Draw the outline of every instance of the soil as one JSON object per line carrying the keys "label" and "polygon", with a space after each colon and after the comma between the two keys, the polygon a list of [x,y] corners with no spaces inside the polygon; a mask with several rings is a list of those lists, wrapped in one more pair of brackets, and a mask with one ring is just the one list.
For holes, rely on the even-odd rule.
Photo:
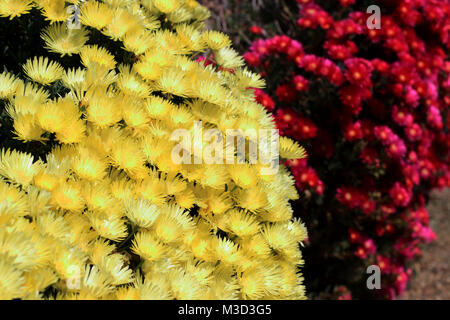
{"label": "soil", "polygon": [[420,260],[414,265],[413,269],[415,273],[409,285],[408,290],[399,298],[407,300],[417,300],[421,299],[428,300],[446,300],[450,299],[450,200],[450,190],[439,192],[435,192],[429,204],[428,209],[430,217],[430,225],[437,235],[437,240],[423,249],[422,256]]}

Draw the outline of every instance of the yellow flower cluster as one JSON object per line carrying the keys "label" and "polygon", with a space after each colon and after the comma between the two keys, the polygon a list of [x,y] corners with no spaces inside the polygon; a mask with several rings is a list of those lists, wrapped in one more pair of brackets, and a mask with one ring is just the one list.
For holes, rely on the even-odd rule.
{"label": "yellow flower cluster", "polygon": [[[0,95],[14,124],[14,136],[25,142],[36,141],[55,146],[42,160],[16,150],[2,149],[0,157],[0,299],[36,299],[46,297],[50,291],[56,299],[305,299],[303,280],[299,268],[303,263],[299,245],[306,237],[306,229],[300,221],[294,219],[289,201],[298,198],[293,179],[283,165],[275,175],[261,175],[261,164],[175,164],[170,157],[176,143],[170,140],[171,132],[179,128],[192,130],[195,121],[201,120],[208,128],[229,129],[274,129],[274,124],[262,106],[254,102],[251,87],[263,87],[263,81],[244,67],[242,58],[230,47],[230,39],[220,32],[206,31],[204,22],[209,12],[194,0],[124,0],[84,1],[42,0],[0,0],[0,16],[14,18],[37,8],[50,22],[41,35],[49,50],[62,55],[79,56],[79,68],[68,69],[46,57],[34,57],[23,66],[24,80],[5,72],[0,75]],[[86,44],[93,31],[122,44],[122,50],[132,55],[132,64],[116,63],[123,60],[98,44]],[[304,157],[304,149],[284,137],[280,142],[281,158]],[[78,28],[66,28],[67,1],[80,6],[82,26]],[[196,61],[196,57],[204,54],[215,60],[211,65]],[[63,88],[57,95],[51,93],[48,87],[58,81]]]}

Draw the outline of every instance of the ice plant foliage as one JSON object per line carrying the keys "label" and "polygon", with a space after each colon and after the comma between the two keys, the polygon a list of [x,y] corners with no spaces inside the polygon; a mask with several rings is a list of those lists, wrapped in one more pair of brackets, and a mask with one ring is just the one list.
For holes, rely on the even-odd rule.
{"label": "ice plant foliage", "polygon": [[[450,185],[449,149],[450,61],[448,54],[450,47],[450,1],[432,0],[382,1],[381,29],[368,28],[366,7],[354,1],[297,0],[295,4],[285,0],[284,8],[290,8],[292,17],[298,12],[297,20],[293,22],[281,21],[278,25],[291,26],[295,24],[296,28],[285,28],[287,34],[254,41],[248,52],[244,54],[245,60],[266,78],[268,90],[256,90],[256,100],[273,113],[278,127],[283,135],[293,138],[307,146],[310,158],[288,162],[298,187],[310,194],[310,199],[300,211],[308,212],[304,218],[310,231],[310,246],[305,253],[309,263],[306,269],[306,279],[311,280],[309,289],[316,295],[327,297],[340,295],[362,297],[372,296],[365,286],[365,271],[368,265],[379,264],[382,272],[382,289],[374,293],[379,296],[392,298],[404,291],[411,274],[408,262],[420,254],[419,244],[434,240],[435,236],[428,224],[428,215],[425,206],[432,188],[442,188]],[[313,276],[320,274],[331,274],[327,279]],[[271,25],[259,27],[267,34]],[[283,19],[274,15],[274,20]]]}
{"label": "ice plant foliage", "polygon": [[[177,142],[170,140],[171,132],[181,128],[191,132],[196,121],[211,129],[273,130],[275,124],[263,106],[255,102],[253,88],[263,88],[264,81],[243,66],[243,60],[230,46],[230,39],[223,33],[205,30],[206,9],[193,0],[69,1],[80,6],[82,27],[78,29],[66,29],[68,1],[18,1],[0,0],[0,15],[5,19],[27,14],[31,9],[42,13],[50,24],[42,30],[42,39],[55,58],[33,57],[24,64],[22,78],[5,72],[0,75],[0,99],[13,123],[13,136],[24,143],[43,143],[51,151],[39,156],[3,147],[0,156],[0,298],[114,299],[304,299],[305,292],[300,268],[303,262],[299,244],[306,239],[306,227],[293,214],[289,201],[298,198],[294,180],[283,164],[277,174],[265,175],[260,173],[262,164],[236,163],[232,165],[173,163],[171,153]],[[304,156],[304,150],[294,141],[283,137],[280,141],[281,157],[286,160]],[[78,67],[66,68],[59,56],[78,60]],[[121,43],[114,53],[102,44]],[[194,152],[199,146],[194,144],[184,152]],[[103,42],[93,43],[101,35]]]}

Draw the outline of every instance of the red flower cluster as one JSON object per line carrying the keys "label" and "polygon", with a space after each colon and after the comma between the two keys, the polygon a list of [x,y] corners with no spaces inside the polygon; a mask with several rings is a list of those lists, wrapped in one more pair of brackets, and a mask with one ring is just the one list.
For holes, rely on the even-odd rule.
{"label": "red flower cluster", "polygon": [[367,192],[363,192],[355,188],[351,187],[339,187],[337,191],[336,197],[339,202],[344,205],[351,209],[359,208],[363,213],[368,214],[372,213],[376,208],[376,201],[371,200]]}
{"label": "red flower cluster", "polygon": [[296,184],[298,188],[302,190],[311,189],[315,191],[318,195],[322,195],[324,191],[324,185],[313,168],[307,165],[307,161],[304,159],[300,160],[288,161],[287,164],[291,169],[292,173],[296,178]]}
{"label": "red flower cluster", "polygon": [[[309,201],[310,207],[304,208],[310,217],[310,246],[319,245],[324,229],[336,226],[310,213],[339,215],[349,231],[349,246],[336,249],[346,257],[345,250],[352,250],[352,256],[365,265],[378,263],[383,273],[390,275],[383,285],[382,295],[392,298],[404,291],[411,274],[407,262],[420,254],[419,245],[436,239],[428,224],[428,214],[424,207],[432,188],[450,187],[450,59],[448,54],[450,47],[450,0],[400,0],[390,4],[391,13],[382,15],[382,29],[369,29],[366,24],[368,16],[365,12],[353,10],[341,20],[334,20],[332,12],[348,12],[355,0],[342,0],[320,6],[313,0],[297,0],[299,7],[298,29],[291,32],[296,37],[280,36],[256,40],[244,56],[248,64],[258,69],[274,91],[256,90],[256,100],[274,113],[274,118],[281,134],[295,138],[308,148],[309,159],[288,163],[300,189],[311,190],[317,201]],[[325,198],[337,200],[319,209]],[[359,290],[353,282],[342,288]],[[285,79],[280,83],[270,83],[273,79]],[[316,238],[314,228],[321,228]],[[326,259],[322,256],[308,259]],[[343,240],[334,238],[335,242]]]}

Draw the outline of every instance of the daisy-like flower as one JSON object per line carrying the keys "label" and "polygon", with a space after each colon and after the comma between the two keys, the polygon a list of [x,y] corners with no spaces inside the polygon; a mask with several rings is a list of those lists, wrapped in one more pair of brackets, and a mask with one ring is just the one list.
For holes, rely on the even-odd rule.
{"label": "daisy-like flower", "polygon": [[267,197],[260,186],[255,186],[255,187],[248,189],[243,190],[239,188],[232,193],[235,200],[239,205],[241,207],[246,209],[251,212],[257,212],[268,204]]}
{"label": "daisy-like flower", "polygon": [[38,111],[36,115],[39,125],[45,130],[49,132],[60,132],[67,129],[67,125],[74,123],[80,116],[78,108],[70,98],[66,97],[67,98],[50,101],[40,106]]}
{"label": "daisy-like flower", "polygon": [[116,63],[114,57],[104,48],[100,47],[96,45],[88,45],[83,47],[80,51],[80,57],[82,62],[85,67],[88,67],[90,63],[97,63],[102,66],[106,67],[109,70],[114,69]]}
{"label": "daisy-like flower", "polygon": [[0,162],[0,175],[6,178],[13,183],[21,185],[25,187],[31,184],[34,176],[42,169],[43,165],[42,161],[39,160],[35,163],[33,156],[13,150],[6,150],[2,149],[1,153]]}
{"label": "daisy-like flower", "polygon": [[297,219],[299,218],[294,218],[292,221],[288,222],[288,230],[290,231],[297,241],[301,242],[305,240],[307,237],[307,230],[304,224]]}
{"label": "daisy-like flower", "polygon": [[113,10],[108,6],[106,4],[95,1],[88,1],[82,5],[81,10],[81,21],[84,25],[92,27],[99,30],[103,29],[107,25],[112,21],[114,14]]}
{"label": "daisy-like flower", "polygon": [[0,98],[7,98],[13,95],[18,87],[20,83],[19,79],[18,79],[13,75],[6,72],[4,72],[0,74]]}
{"label": "daisy-like flower", "polygon": [[46,90],[40,86],[30,82],[26,83],[19,82],[14,100],[13,100],[15,108],[18,112],[25,113],[35,113],[32,111],[37,110],[36,105],[44,103],[50,98],[50,93]]}
{"label": "daisy-like flower", "polygon": [[23,287],[25,280],[22,272],[13,265],[7,262],[6,260],[2,259],[0,262],[0,271],[1,275],[0,286],[0,299],[4,300],[17,298],[21,296],[23,292],[24,288]]}
{"label": "daisy-like flower", "polygon": [[214,52],[216,53],[215,54],[215,59],[218,65],[225,68],[231,69],[235,68],[240,67],[245,63],[243,58],[233,49],[228,47],[224,47]]}
{"label": "daisy-like flower", "polygon": [[279,142],[279,149],[280,155],[282,158],[289,159],[300,159],[305,158],[306,154],[306,153],[305,149],[298,144],[299,143],[295,141],[286,137],[280,137]]}
{"label": "daisy-like flower", "polygon": [[78,156],[73,159],[72,163],[72,167],[75,173],[80,177],[87,180],[93,181],[102,179],[106,174],[107,163],[105,159],[102,159],[102,157],[91,150],[84,148],[78,148]]}
{"label": "daisy-like flower", "polygon": [[114,165],[122,169],[132,171],[140,168],[144,166],[145,161],[145,157],[138,144],[129,138],[123,138],[118,141],[112,146],[111,155],[111,160]]}
{"label": "daisy-like flower", "polygon": [[124,47],[127,51],[133,52],[136,55],[140,55],[145,53],[148,49],[156,46],[157,44],[155,41],[153,33],[145,29],[140,32],[128,32],[123,39]]}
{"label": "daisy-like flower", "polygon": [[265,80],[261,78],[261,76],[248,70],[246,66],[235,71],[236,76],[239,80],[239,87],[244,88],[263,88],[265,85]]}
{"label": "daisy-like flower", "polygon": [[45,57],[36,57],[33,59],[29,59],[23,67],[25,74],[31,79],[36,82],[40,83],[44,85],[48,85],[55,81],[60,79],[64,71],[62,67],[58,62],[52,61]]}
{"label": "daisy-like flower", "polygon": [[84,93],[88,90],[90,83],[86,81],[86,70],[79,68],[77,69],[69,69],[64,72],[61,79],[64,85],[71,90],[74,95],[74,98],[81,102]]}
{"label": "daisy-like flower", "polygon": [[162,73],[164,68],[169,66],[171,63],[173,58],[172,55],[163,54],[160,50],[156,50],[149,49],[145,54],[141,56],[139,61],[134,65],[134,68],[141,77],[146,80],[155,80],[159,79]]}
{"label": "daisy-like flower", "polygon": [[55,132],[56,134],[56,139],[62,143],[70,144],[77,143],[81,142],[85,136],[86,126],[84,121],[80,119],[74,119],[70,120],[66,120],[64,129]]}
{"label": "daisy-like flower", "polygon": [[88,39],[88,35],[89,33],[87,29],[83,27],[79,29],[68,29],[64,23],[56,23],[44,29],[43,33],[41,34],[41,38],[45,41],[47,49],[52,52],[58,53],[62,56],[75,54],[79,53],[82,48],[85,44]]}
{"label": "daisy-like flower", "polygon": [[237,244],[236,244],[230,240],[225,238],[219,238],[221,239],[217,239],[216,254],[219,260],[224,263],[227,264],[231,264],[235,263],[235,261],[239,259],[240,253]]}
{"label": "daisy-like flower", "polygon": [[89,91],[86,96],[87,104],[86,114],[89,121],[102,128],[107,127],[116,123],[120,121],[122,117],[122,111],[119,102],[121,97],[112,97],[100,89],[98,89],[93,91]]}
{"label": "daisy-like flower", "polygon": [[158,120],[166,119],[168,114],[172,111],[171,110],[175,108],[175,106],[171,101],[163,99],[163,98],[155,96],[151,96],[146,100],[145,105],[147,111],[150,117],[154,119],[160,119]]}
{"label": "daisy-like flower", "polygon": [[227,217],[226,222],[227,227],[232,233],[244,238],[251,236],[259,232],[259,223],[255,215],[249,214],[244,211],[240,210],[234,210],[231,212],[227,213]]}
{"label": "daisy-like flower", "polygon": [[137,21],[136,17],[129,12],[129,11],[124,8],[117,8],[113,13],[113,18],[109,24],[108,23],[106,27],[103,32],[108,36],[115,40],[122,40],[128,32],[135,32],[143,30],[143,26]]}
{"label": "daisy-like flower", "polygon": [[6,221],[1,219],[7,216],[24,216],[30,212],[29,208],[27,207],[26,194],[23,192],[21,192],[14,187],[8,184],[3,181],[0,181],[0,199],[1,207],[0,222],[5,222]]}
{"label": "daisy-like flower", "polygon": [[112,255],[105,256],[102,260],[98,265],[99,269],[108,275],[111,280],[110,280],[113,285],[121,285],[133,282],[134,278],[133,270],[127,265],[123,255],[119,254],[110,254]]}
{"label": "daisy-like flower", "polygon": [[173,68],[164,69],[160,77],[155,84],[155,89],[182,97],[186,95],[189,89],[189,83],[184,74],[179,69],[171,67]]}
{"label": "daisy-like flower", "polygon": [[43,141],[46,139],[41,136],[46,132],[38,125],[37,121],[36,116],[29,114],[18,114],[14,119],[14,127],[15,131],[14,132],[19,140],[26,142],[33,141]]}
{"label": "daisy-like flower", "polygon": [[236,164],[227,166],[228,172],[231,177],[236,184],[240,187],[244,189],[248,188],[256,184],[257,180],[257,176],[255,173],[255,169],[252,165],[248,164]]}
{"label": "daisy-like flower", "polygon": [[198,31],[195,27],[188,24],[179,24],[176,28],[178,38],[181,43],[191,51],[199,51],[203,50],[206,45],[204,41],[200,31]]}
{"label": "daisy-like flower", "polygon": [[11,19],[22,15],[28,13],[31,9],[34,3],[30,0],[0,0],[0,17],[8,17]]}
{"label": "daisy-like flower", "polygon": [[189,53],[189,51],[182,41],[180,41],[176,33],[171,31],[167,29],[163,30],[159,29],[155,34],[155,41],[162,50],[166,51],[171,54],[184,54]]}
{"label": "daisy-like flower", "polygon": [[99,235],[107,239],[114,241],[120,241],[126,238],[127,234],[128,234],[126,225],[124,220],[114,215],[110,216],[107,214],[96,212],[88,212],[88,217],[92,226]]}
{"label": "daisy-like flower", "polygon": [[138,226],[143,228],[147,228],[151,227],[160,214],[160,209],[159,207],[144,199],[141,198],[137,200],[129,200],[125,202],[125,213],[132,222]]}
{"label": "daisy-like flower", "polygon": [[123,110],[123,118],[127,125],[134,129],[139,130],[145,130],[148,128],[147,125],[149,121],[149,116],[144,107],[140,101],[136,101],[132,99],[126,99],[130,103],[125,103],[127,106],[127,111]]}
{"label": "daisy-like flower", "polygon": [[85,203],[81,196],[81,185],[78,183],[65,183],[57,186],[52,192],[52,199],[57,207],[63,209],[75,212],[78,212],[84,208]]}
{"label": "daisy-like flower", "polygon": [[153,4],[157,9],[163,13],[170,13],[176,11],[181,5],[180,1],[178,0],[154,0],[153,3]]}
{"label": "daisy-like flower", "polygon": [[286,234],[285,231],[284,226],[280,224],[275,224],[273,225],[267,225],[263,226],[262,230],[262,234],[265,239],[271,248],[271,249],[276,251],[290,259],[295,259],[295,257],[298,257],[299,252],[298,249],[298,244],[295,240],[293,234],[289,233]]}
{"label": "daisy-like flower", "polygon": [[119,65],[118,70],[119,68],[119,73],[117,81],[117,84],[120,90],[124,93],[131,96],[135,96],[141,98],[145,98],[149,97],[151,89],[149,85],[145,83],[131,66],[123,65]]}
{"label": "daisy-like flower", "polygon": [[202,36],[208,47],[213,50],[218,50],[231,45],[231,41],[229,37],[225,34],[221,32],[212,30],[210,30],[203,33]]}
{"label": "daisy-like flower", "polygon": [[91,299],[96,298],[107,295],[113,292],[113,287],[106,273],[100,271],[97,266],[90,266],[86,265],[84,276],[82,283],[83,289],[87,290],[85,291],[91,295],[86,298]]}
{"label": "daisy-like flower", "polygon": [[38,2],[41,4],[42,9],[42,13],[51,24],[56,22],[60,22],[67,21],[67,20],[70,16],[70,11],[66,8],[64,0],[42,0]]}
{"label": "daisy-like flower", "polygon": [[139,232],[133,240],[133,244],[132,248],[133,252],[134,252],[144,257],[149,261],[154,261],[160,259],[166,251],[166,248],[162,242],[156,238],[155,238],[153,234],[149,232]]}
{"label": "daisy-like flower", "polygon": [[183,209],[175,205],[167,205],[163,208],[162,212],[156,220],[153,227],[157,234],[159,239],[166,243],[172,243],[185,232],[192,228],[192,220],[185,214]]}

